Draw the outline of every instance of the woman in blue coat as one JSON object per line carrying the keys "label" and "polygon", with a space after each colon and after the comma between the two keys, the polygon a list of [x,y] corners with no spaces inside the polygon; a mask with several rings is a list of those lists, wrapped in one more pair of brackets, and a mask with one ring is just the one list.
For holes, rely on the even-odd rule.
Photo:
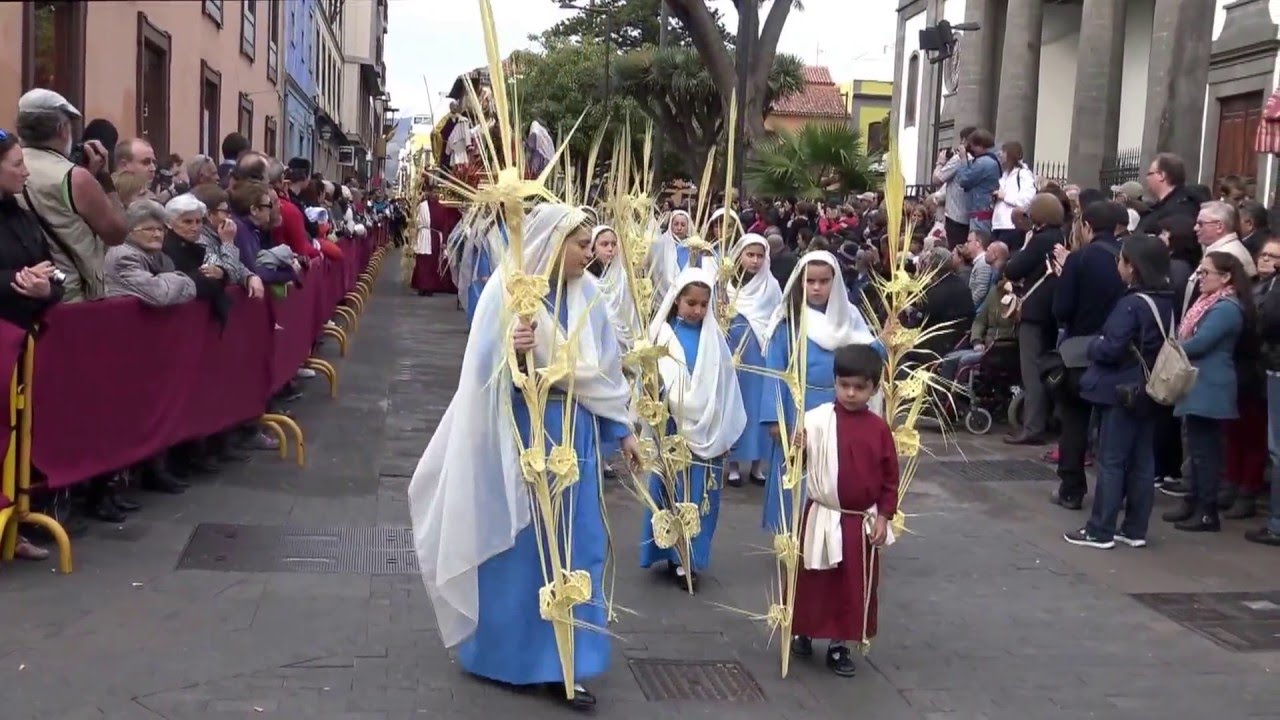
{"label": "woman in blue coat", "polygon": [[[1157,236],[1135,235],[1126,239],[1117,260],[1117,271],[1127,290],[1106,318],[1101,334],[1090,342],[1088,353],[1089,365],[1079,383],[1081,399],[1095,406],[1100,416],[1097,461],[1098,471],[1091,516],[1085,526],[1063,535],[1068,544],[1109,550],[1118,541],[1133,547],[1144,547],[1154,499],[1154,441],[1157,418],[1154,403],[1140,391],[1146,380],[1145,368],[1152,367],[1168,333],[1174,331],[1173,297],[1168,280],[1170,260],[1169,250]],[[1117,532],[1117,521],[1122,508],[1125,520]]]}
{"label": "woman in blue coat", "polygon": [[1220,528],[1217,505],[1218,487],[1223,470],[1223,421],[1238,417],[1236,359],[1237,347],[1244,332],[1251,338],[1255,315],[1250,282],[1240,261],[1226,252],[1213,252],[1206,255],[1197,270],[1200,296],[1183,317],[1177,336],[1188,357],[1199,372],[1196,382],[1175,407],[1175,415],[1185,421],[1188,453],[1191,459],[1191,491],[1179,507],[1164,514],[1163,518],[1179,530],[1195,532],[1218,532]]}

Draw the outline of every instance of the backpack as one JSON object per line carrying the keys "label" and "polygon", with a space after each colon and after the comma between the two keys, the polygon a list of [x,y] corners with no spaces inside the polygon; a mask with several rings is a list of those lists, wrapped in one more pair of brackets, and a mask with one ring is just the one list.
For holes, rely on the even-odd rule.
{"label": "backpack", "polygon": [[1198,369],[1192,365],[1184,350],[1172,334],[1172,318],[1167,331],[1154,302],[1147,294],[1138,293],[1148,306],[1165,340],[1158,353],[1154,364],[1148,369],[1140,354],[1139,359],[1147,378],[1145,388],[1146,394],[1156,403],[1167,406],[1173,406],[1187,394],[1195,383],[1198,375]]}

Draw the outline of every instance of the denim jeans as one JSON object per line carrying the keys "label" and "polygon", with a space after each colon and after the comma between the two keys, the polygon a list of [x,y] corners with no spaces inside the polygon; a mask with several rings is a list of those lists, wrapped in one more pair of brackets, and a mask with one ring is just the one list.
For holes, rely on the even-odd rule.
{"label": "denim jeans", "polygon": [[1154,419],[1140,417],[1119,406],[1097,406],[1100,429],[1096,458],[1097,474],[1091,515],[1086,525],[1091,534],[1109,541],[1114,536],[1120,510],[1124,508],[1124,520],[1120,529],[1127,538],[1145,539],[1154,502]]}
{"label": "denim jeans", "polygon": [[1194,505],[1198,514],[1204,516],[1217,517],[1218,494],[1223,471],[1224,451],[1223,424],[1221,420],[1192,415],[1184,417],[1186,429],[1186,453],[1190,460],[1190,493],[1187,499]]}
{"label": "denim jeans", "polygon": [[1280,534],[1280,375],[1268,372],[1266,382],[1268,413],[1268,448],[1271,460],[1270,477],[1270,512],[1267,525],[1271,532]]}

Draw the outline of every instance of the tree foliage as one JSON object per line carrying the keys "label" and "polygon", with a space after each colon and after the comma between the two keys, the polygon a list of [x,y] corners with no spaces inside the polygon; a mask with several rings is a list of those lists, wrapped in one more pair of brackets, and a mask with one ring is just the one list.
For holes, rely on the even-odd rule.
{"label": "tree foliage", "polygon": [[[635,102],[678,153],[681,163],[676,167],[694,178],[698,178],[711,149],[723,140],[728,119],[716,83],[695,49],[675,47],[664,48],[645,47],[622,56],[615,65],[613,75],[617,89]],[[766,86],[766,96],[770,100],[797,92],[803,84],[803,65],[798,57],[784,55],[777,58]]]}
{"label": "tree foliage", "polygon": [[[632,51],[647,45],[658,46],[661,34],[660,23],[662,0],[595,0],[593,12],[580,10],[574,15],[558,23],[540,35],[532,38],[545,44],[563,40],[585,41],[594,40],[603,43],[607,35],[613,47],[622,52]],[[670,25],[669,44],[677,46],[692,46],[692,39],[681,23],[672,18]],[[724,27],[721,14],[713,9],[712,18],[723,43],[732,44],[733,38]],[[561,0],[545,0],[558,8]]]}
{"label": "tree foliage", "polygon": [[743,174],[752,192],[764,196],[819,199],[832,195],[843,195],[873,187],[876,180],[859,131],[843,123],[808,123],[797,132],[785,132],[758,145]]}

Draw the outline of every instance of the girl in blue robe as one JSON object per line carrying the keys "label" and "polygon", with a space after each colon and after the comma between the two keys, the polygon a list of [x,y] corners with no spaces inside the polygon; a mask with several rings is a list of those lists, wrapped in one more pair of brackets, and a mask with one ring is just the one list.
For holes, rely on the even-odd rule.
{"label": "girl in blue robe", "polygon": [[548,274],[556,293],[530,326],[513,317],[506,306],[506,268],[501,268],[480,296],[456,394],[420,462],[409,488],[416,551],[445,646],[457,646],[459,665],[472,674],[511,685],[548,687],[562,700],[567,695],[553,624],[540,616],[539,592],[547,583],[546,544],[538,513],[520,468],[520,454],[529,439],[529,407],[512,384],[503,349],[511,342],[521,357],[531,354],[536,367],[550,363],[554,349],[577,337],[571,399],[566,394],[569,378],[552,390],[543,415],[545,450],[565,440],[565,404],[569,402],[578,478],[561,496],[559,543],[562,567],[590,575],[591,599],[574,607],[573,706],[581,710],[594,706],[594,697],[576,682],[602,674],[609,665],[610,639],[603,631],[608,621],[602,575],[609,547],[601,499],[600,457],[619,445],[633,462],[639,462],[639,449],[629,427],[629,389],[621,374],[621,361],[609,317],[593,282],[581,280],[589,257],[589,229],[582,211],[562,205],[541,205],[526,219],[525,273]]}
{"label": "girl in blue robe", "polygon": [[733,313],[728,335],[729,346],[734,356],[738,380],[747,416],[747,426],[730,453],[726,483],[733,487],[741,486],[743,473],[749,474],[752,482],[762,486],[766,483],[766,472],[772,457],[772,443],[763,421],[764,387],[765,376],[762,370],[767,367],[761,339],[766,336],[770,320],[781,304],[782,292],[770,270],[768,240],[757,234],[746,234],[733,250],[739,274],[728,282],[727,294]]}
{"label": "girl in blue robe", "polygon": [[[490,230],[486,228],[477,233],[474,240],[475,246],[471,277],[472,279],[467,289],[468,295],[467,310],[469,328],[474,321],[475,311],[484,288],[494,270],[494,264],[491,249],[488,245],[491,241]],[[498,221],[497,228],[503,247],[507,247],[508,241],[505,225]]]}
{"label": "girl in blue robe", "polygon": [[710,565],[712,541],[718,521],[720,494],[718,484],[724,456],[742,432],[747,420],[727,344],[715,318],[707,316],[713,304],[715,276],[709,271],[693,267],[682,272],[661,305],[649,335],[654,344],[668,348],[668,357],[659,362],[664,398],[670,415],[666,432],[680,435],[689,446],[694,463],[676,479],[674,497],[669,497],[667,487],[655,473],[649,480],[649,494],[661,508],[672,509],[673,503],[689,503],[699,507],[699,528],[691,542],[692,568],[683,567],[677,547],[660,548],[654,538],[652,511],[646,511],[641,544],[641,567],[648,568],[663,560],[670,575],[680,587],[687,587],[686,574],[692,572],[694,579]]}
{"label": "girl in blue robe", "polygon": [[[883,347],[873,335],[857,307],[849,300],[836,258],[828,251],[812,251],[804,255],[789,279],[783,292],[784,303],[775,314],[765,352],[767,368],[777,372],[786,371],[797,348],[793,340],[802,313],[805,332],[805,391],[803,401],[805,411],[834,400],[834,353],[837,348],[850,344],[871,344],[884,354]],[[763,508],[762,526],[772,534],[791,531],[792,492],[781,488],[783,454],[781,444],[780,408],[788,434],[795,428],[795,400],[785,382],[775,377],[767,377],[763,383],[764,395],[761,410],[761,420],[771,437],[773,449]]]}

